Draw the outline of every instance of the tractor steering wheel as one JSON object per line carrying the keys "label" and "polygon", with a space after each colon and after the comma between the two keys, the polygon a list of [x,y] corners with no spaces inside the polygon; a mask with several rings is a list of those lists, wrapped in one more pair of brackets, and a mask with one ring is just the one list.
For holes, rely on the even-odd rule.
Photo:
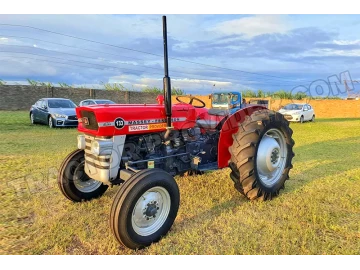
{"label": "tractor steering wheel", "polygon": [[[190,99],[189,103],[183,102],[185,101],[180,100],[180,97],[189,97],[189,96],[185,96],[187,95],[183,96],[176,96],[176,100],[181,103],[189,104],[196,108],[202,108],[206,107],[206,105],[203,101],[198,98],[190,96],[190,98]],[[201,105],[199,106],[192,105],[192,104],[194,100],[195,100],[201,103]]]}

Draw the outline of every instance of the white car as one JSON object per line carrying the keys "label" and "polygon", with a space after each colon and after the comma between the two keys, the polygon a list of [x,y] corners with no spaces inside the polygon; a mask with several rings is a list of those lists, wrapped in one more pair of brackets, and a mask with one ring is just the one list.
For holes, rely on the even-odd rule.
{"label": "white car", "polygon": [[86,100],[82,100],[79,105],[80,107],[83,106],[95,105],[104,104],[116,104],[116,103],[110,100],[100,99],[88,99]]}
{"label": "white car", "polygon": [[299,122],[302,123],[305,121],[315,121],[315,114],[314,110],[311,105],[307,104],[301,104],[291,103],[293,104],[288,104],[280,109],[278,112],[284,115],[285,119],[289,121]]}

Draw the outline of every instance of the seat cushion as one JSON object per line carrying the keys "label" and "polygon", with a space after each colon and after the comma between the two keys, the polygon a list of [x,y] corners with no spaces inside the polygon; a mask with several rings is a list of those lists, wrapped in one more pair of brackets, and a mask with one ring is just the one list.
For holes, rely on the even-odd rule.
{"label": "seat cushion", "polygon": [[208,110],[208,114],[218,116],[226,116],[230,114],[230,111],[226,109],[221,109],[213,108]]}

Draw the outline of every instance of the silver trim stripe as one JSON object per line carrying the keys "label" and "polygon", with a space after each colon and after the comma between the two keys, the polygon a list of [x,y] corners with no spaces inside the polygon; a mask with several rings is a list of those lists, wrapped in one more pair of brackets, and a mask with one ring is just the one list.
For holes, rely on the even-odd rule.
{"label": "silver trim stripe", "polygon": [[[148,119],[124,121],[125,123],[125,125],[142,125],[158,123],[166,123],[166,119],[162,118],[160,119]],[[98,126],[101,127],[115,126],[115,120],[112,122],[98,122]],[[172,122],[181,122],[186,120],[186,117],[179,117],[175,118],[172,118]]]}

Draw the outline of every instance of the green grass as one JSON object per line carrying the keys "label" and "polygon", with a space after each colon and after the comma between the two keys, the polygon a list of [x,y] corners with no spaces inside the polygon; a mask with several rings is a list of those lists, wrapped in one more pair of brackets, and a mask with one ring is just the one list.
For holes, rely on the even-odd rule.
{"label": "green grass", "polygon": [[315,123],[290,124],[294,131],[295,149],[294,168],[290,174],[290,180],[286,182],[286,187],[276,199],[268,202],[249,202],[234,189],[227,169],[216,171],[200,176],[176,178],[181,192],[181,203],[178,216],[169,234],[159,242],[142,251],[133,251],[120,246],[111,234],[108,215],[113,197],[119,187],[111,188],[99,199],[84,203],[73,203],[64,198],[56,187],[56,172],[65,156],[76,147],[77,129],[51,129],[39,125],[31,126],[26,112],[0,112],[0,194],[0,253],[5,254],[360,254],[360,120],[350,119],[319,120]]}

